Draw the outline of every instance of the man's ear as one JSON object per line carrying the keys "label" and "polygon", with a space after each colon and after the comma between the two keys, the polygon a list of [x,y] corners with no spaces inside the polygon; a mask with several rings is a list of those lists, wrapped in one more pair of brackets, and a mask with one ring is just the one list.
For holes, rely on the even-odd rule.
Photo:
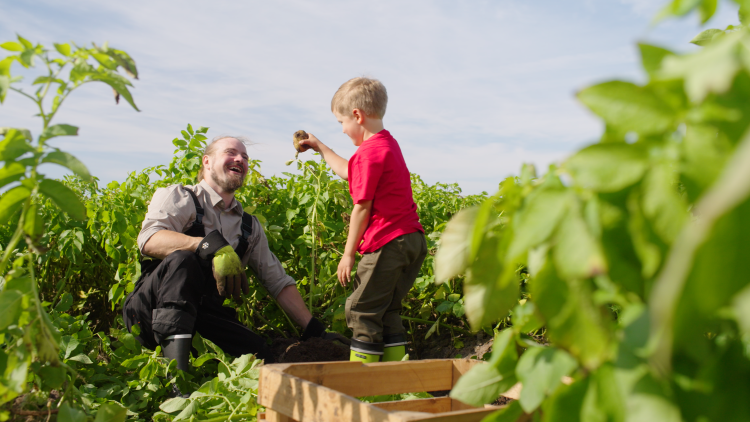
{"label": "man's ear", "polygon": [[209,161],[209,157],[208,155],[204,155],[202,158],[202,161],[204,169],[208,169]]}

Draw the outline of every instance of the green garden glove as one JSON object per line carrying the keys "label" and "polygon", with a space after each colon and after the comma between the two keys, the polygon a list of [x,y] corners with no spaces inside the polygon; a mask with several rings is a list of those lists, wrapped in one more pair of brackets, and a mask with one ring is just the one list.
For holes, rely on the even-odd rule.
{"label": "green garden glove", "polygon": [[240,258],[234,250],[223,237],[217,229],[207,235],[200,243],[196,252],[204,260],[212,259],[212,271],[217,284],[217,289],[220,295],[226,297],[233,296],[236,301],[241,302],[241,292],[245,294],[249,294],[249,288],[246,274],[243,270]]}

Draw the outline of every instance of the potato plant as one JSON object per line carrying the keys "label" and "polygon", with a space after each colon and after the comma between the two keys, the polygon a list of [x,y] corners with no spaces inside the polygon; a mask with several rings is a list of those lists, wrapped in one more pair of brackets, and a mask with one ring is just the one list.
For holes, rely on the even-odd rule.
{"label": "potato plant", "polygon": [[[436,261],[437,282],[465,272],[465,310],[472,327],[477,330],[507,316],[512,309],[512,327],[498,331],[489,365],[472,368],[451,393],[454,398],[479,405],[490,402],[518,381],[524,385],[519,400],[485,420],[492,421],[539,420],[626,421],[741,421],[750,418],[750,407],[745,399],[750,392],[750,278],[747,273],[748,251],[744,244],[750,232],[750,130],[750,31],[746,26],[750,4],[739,2],[742,25],[702,32],[693,41],[703,49],[683,56],[657,46],[639,44],[642,62],[649,79],[643,86],[625,81],[609,81],[580,90],[578,99],[605,122],[605,130],[599,142],[579,150],[558,167],[539,177],[532,166],[523,166],[520,177],[503,180],[499,192],[479,206],[462,210],[446,227]],[[675,2],[668,4],[664,15],[681,15],[697,10],[705,22],[716,10],[716,1]],[[529,269],[524,299],[519,302],[519,264]],[[526,333],[545,326],[546,345],[536,341]]]}

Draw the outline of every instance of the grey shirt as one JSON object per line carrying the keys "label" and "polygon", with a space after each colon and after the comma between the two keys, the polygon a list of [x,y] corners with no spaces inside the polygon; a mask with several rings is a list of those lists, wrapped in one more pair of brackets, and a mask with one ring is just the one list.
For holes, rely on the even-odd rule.
{"label": "grey shirt", "polygon": [[[142,255],[144,246],[155,233],[161,230],[168,230],[183,233],[191,227],[196,218],[196,210],[192,199],[186,189],[193,190],[204,209],[203,222],[206,234],[218,229],[232,247],[236,248],[241,237],[241,228],[243,208],[234,197],[229,207],[225,207],[224,200],[203,180],[198,185],[192,186],[174,185],[156,190],[149,205],[137,242]],[[257,219],[253,218],[252,234],[248,239],[249,246],[241,259],[244,266],[249,266],[275,299],[285,286],[295,285],[294,279],[286,273],[278,259],[270,250],[264,231]]]}

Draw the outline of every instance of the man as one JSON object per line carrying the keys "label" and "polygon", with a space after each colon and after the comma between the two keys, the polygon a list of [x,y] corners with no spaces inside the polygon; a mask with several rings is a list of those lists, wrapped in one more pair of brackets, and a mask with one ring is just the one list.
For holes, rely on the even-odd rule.
{"label": "man", "polygon": [[196,187],[176,185],[156,190],[137,239],[142,255],[158,259],[142,266],[143,275],[125,302],[123,314],[127,327],[144,346],[153,350],[160,344],[165,357],[176,360],[178,369],[187,370],[193,333],[197,332],[235,357],[252,352],[267,362],[275,361],[264,340],[239,322],[233,309],[221,306],[225,297],[233,296],[236,301],[241,301],[240,290],[246,294],[249,290],[244,268],[248,265],[291,318],[304,329],[303,340],[313,337],[347,340],[336,333],[326,333],[324,326],[310,314],[291,277],[286,274],[279,261],[270,250],[262,227],[256,218],[244,213],[234,194],[243,184],[248,168],[248,157],[244,143],[236,137],[217,137],[209,144],[204,153]]}

